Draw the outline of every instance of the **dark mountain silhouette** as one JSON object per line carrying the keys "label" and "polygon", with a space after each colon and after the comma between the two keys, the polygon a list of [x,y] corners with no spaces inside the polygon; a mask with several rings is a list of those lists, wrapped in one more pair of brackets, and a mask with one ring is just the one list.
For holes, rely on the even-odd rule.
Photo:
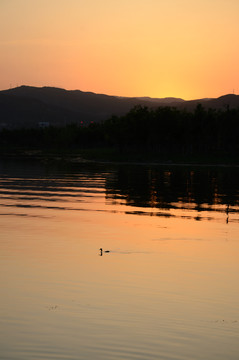
{"label": "dark mountain silhouette", "polygon": [[[47,122],[53,125],[62,126],[73,122],[86,125],[92,122],[98,122],[107,119],[113,115],[121,116],[137,105],[152,107],[156,107],[162,104],[166,105],[170,103],[169,98],[162,99],[138,98],[132,98],[112,96],[101,94],[97,94],[90,92],[83,92],[79,90],[69,91],[60,88],[44,87],[40,88],[27,86],[23,86],[12,89],[0,91],[0,101],[1,105],[0,112],[0,126],[3,127],[38,126],[39,122]],[[178,101],[183,102],[183,99],[170,98],[174,102]]]}
{"label": "dark mountain silhouette", "polygon": [[67,109],[63,108],[40,101],[31,97],[27,98],[27,97],[7,95],[0,92],[0,128],[7,128],[11,129],[25,127],[27,128],[32,127],[38,127],[42,123],[48,123],[54,126],[64,126],[73,122],[77,122],[79,118],[80,114]]}
{"label": "dark mountain silhouette", "polygon": [[186,101],[183,103],[171,103],[170,106],[176,107],[181,109],[184,108],[188,110],[193,110],[200,104],[206,109],[212,108],[210,109],[220,110],[218,109],[224,110],[228,108],[239,108],[239,95],[232,94],[228,94],[217,98],[209,98]]}
{"label": "dark mountain silhouette", "polygon": [[163,105],[169,105],[173,103],[183,103],[186,101],[180,98],[169,97],[163,98],[159,98],[141,97],[137,97],[138,101],[139,100],[145,101],[157,104],[158,106],[162,104]]}
{"label": "dark mountain silhouette", "polygon": [[228,94],[215,99],[211,99],[208,103],[204,103],[204,106],[208,108],[210,106],[211,108],[218,109],[224,109],[228,107],[231,108],[238,108],[239,106],[239,96],[234,94]]}
{"label": "dark mountain silhouette", "polygon": [[198,104],[202,104],[206,108],[224,109],[228,107],[239,107],[239,96],[233,94],[220,97],[216,99],[203,99],[188,101],[176,98],[165,98],[161,99],[145,97],[122,97],[97,94],[90,92],[83,92],[79,90],[70,91],[58,88],[48,87],[42,87],[42,88],[26,86],[17,87],[17,88],[0,91],[0,128],[38,127],[39,123],[43,123],[58,126],[64,126],[71,123],[87,125],[91,122],[97,122],[108,119],[113,115],[121,116],[125,114],[136,105],[146,106],[152,108],[164,106],[176,107],[182,109],[193,110]]}

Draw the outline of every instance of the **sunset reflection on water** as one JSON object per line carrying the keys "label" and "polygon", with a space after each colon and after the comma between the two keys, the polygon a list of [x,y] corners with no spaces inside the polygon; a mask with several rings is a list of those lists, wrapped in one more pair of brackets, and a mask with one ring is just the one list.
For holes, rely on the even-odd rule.
{"label": "sunset reflection on water", "polygon": [[[1,197],[0,203],[1,247],[0,255],[1,275],[1,298],[0,359],[11,359],[118,359],[238,359],[239,314],[238,309],[239,298],[238,281],[239,268],[238,215],[238,169],[225,168],[189,168],[100,165],[82,165],[47,169],[41,165],[6,163],[1,169],[0,189]],[[111,251],[100,256],[100,248]]]}

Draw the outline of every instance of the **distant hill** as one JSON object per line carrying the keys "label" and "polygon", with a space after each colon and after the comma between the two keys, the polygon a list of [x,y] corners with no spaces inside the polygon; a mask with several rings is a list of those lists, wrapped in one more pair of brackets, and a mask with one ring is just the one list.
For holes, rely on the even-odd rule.
{"label": "distant hill", "polygon": [[[144,98],[132,98],[112,96],[101,94],[97,94],[90,92],[83,92],[78,90],[70,91],[58,88],[47,87],[37,88],[39,87],[22,86],[12,89],[0,91],[0,127],[8,127],[13,128],[22,126],[27,127],[35,127],[42,123],[48,123],[52,125],[61,126],[72,123],[75,123],[87,125],[91,122],[98,122],[107,119],[113,115],[122,115],[126,113],[136,105],[148,106],[149,107],[169,104],[169,99],[158,99]],[[181,99],[171,98],[173,102],[184,101]]]}
{"label": "distant hill", "polygon": [[164,106],[169,105],[173,103],[185,103],[185,100],[184,100],[180,98],[169,97],[163,98],[158,98],[142,97],[138,97],[135,99],[142,101],[140,100],[145,101],[153,103],[159,106],[159,105],[163,105]]}
{"label": "distant hill", "polygon": [[45,122],[57,126],[63,126],[69,123],[78,122],[79,114],[70,110],[45,103],[36,99],[19,96],[7,95],[0,92],[0,128],[9,128],[34,127],[39,126],[39,124]]}
{"label": "distant hill", "polygon": [[219,109],[224,110],[229,107],[230,108],[239,108],[239,95],[232,94],[228,94],[217,98],[207,99],[208,98],[195,100],[186,101],[183,103],[171,103],[171,106],[174,106],[180,108],[184,108],[191,111],[195,109],[198,104],[202,104],[203,108],[210,109],[208,108],[219,110]]}
{"label": "distant hill", "polygon": [[0,128],[38,127],[40,125],[45,126],[49,125],[62,126],[72,123],[76,123],[86,125],[92,122],[97,122],[105,120],[113,115],[122,115],[126,113],[136,105],[151,107],[166,106],[170,106],[192,110],[200,103],[207,108],[209,107],[218,109],[228,107],[239,107],[239,96],[235,95],[228,95],[215,99],[202,99],[190,101],[186,101],[178,98],[163,98],[135,97],[135,98],[112,96],[101,94],[97,94],[90,92],[83,92],[79,90],[70,91],[58,88],[48,87],[38,87],[22,86],[17,88],[0,91]]}

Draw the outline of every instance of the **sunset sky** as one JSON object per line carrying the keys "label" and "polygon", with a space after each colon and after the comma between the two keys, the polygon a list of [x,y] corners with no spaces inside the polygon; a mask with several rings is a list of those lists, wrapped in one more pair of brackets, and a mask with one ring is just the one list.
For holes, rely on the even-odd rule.
{"label": "sunset sky", "polygon": [[112,95],[164,97],[171,96],[192,99],[207,97],[217,97],[234,91],[239,93],[239,0],[231,0],[86,0],[0,0],[0,90],[22,85],[59,87],[71,90],[76,89]]}

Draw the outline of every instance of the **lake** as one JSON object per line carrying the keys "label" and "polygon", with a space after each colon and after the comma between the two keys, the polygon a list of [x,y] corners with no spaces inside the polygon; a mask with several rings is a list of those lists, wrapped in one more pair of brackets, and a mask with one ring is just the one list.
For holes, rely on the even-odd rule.
{"label": "lake", "polygon": [[157,360],[239,360],[239,168],[220,167],[125,165],[82,163],[63,164],[28,161],[0,160],[0,265],[1,269],[0,328],[0,360],[44,360],[48,359],[91,360]]}

